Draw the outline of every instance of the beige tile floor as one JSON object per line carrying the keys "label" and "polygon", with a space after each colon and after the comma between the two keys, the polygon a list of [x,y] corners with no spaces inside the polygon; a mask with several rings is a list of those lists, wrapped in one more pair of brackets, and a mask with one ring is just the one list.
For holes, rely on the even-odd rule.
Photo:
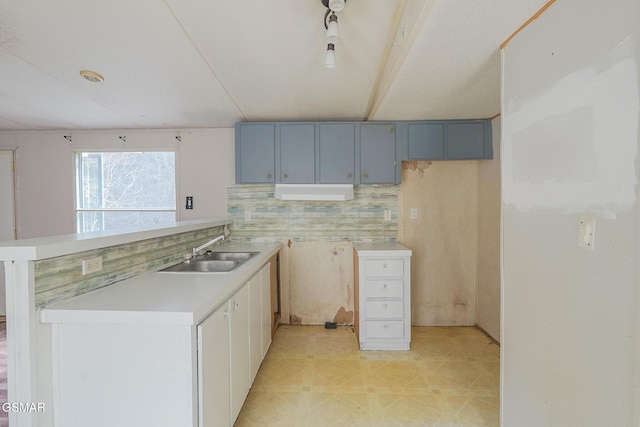
{"label": "beige tile floor", "polygon": [[499,347],[480,330],[470,327],[412,327],[412,344],[409,352],[387,351],[359,351],[354,331],[349,327],[327,330],[317,326],[292,326],[284,325],[279,328],[236,423],[236,427],[303,426],[367,426],[439,426],[444,427],[499,426]]}

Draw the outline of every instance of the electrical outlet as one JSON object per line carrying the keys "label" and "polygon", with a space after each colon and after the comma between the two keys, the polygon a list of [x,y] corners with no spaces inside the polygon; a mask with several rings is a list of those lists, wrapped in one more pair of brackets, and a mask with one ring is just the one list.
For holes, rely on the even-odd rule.
{"label": "electrical outlet", "polygon": [[252,220],[251,211],[249,210],[245,210],[244,213],[244,218],[245,222],[251,222]]}
{"label": "electrical outlet", "polygon": [[389,210],[384,210],[384,221],[391,221],[391,211]]}
{"label": "electrical outlet", "polygon": [[83,260],[82,261],[82,275],[86,275],[101,271],[102,269],[102,256],[92,258]]}
{"label": "electrical outlet", "polygon": [[413,220],[417,220],[418,218],[418,208],[411,208],[410,211],[410,219]]}

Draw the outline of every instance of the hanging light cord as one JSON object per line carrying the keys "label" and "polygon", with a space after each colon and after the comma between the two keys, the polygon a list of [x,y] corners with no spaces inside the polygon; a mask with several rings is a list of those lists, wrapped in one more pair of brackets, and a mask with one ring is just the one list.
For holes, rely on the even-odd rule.
{"label": "hanging light cord", "polygon": [[329,30],[328,29],[328,26],[327,19],[331,12],[332,12],[331,9],[327,8],[327,10],[324,16],[324,23],[325,29]]}

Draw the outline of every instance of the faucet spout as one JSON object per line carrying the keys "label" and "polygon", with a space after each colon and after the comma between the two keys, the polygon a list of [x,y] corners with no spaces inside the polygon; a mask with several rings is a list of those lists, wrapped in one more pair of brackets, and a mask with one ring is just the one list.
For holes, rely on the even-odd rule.
{"label": "faucet spout", "polygon": [[197,255],[198,252],[207,247],[210,246],[219,241],[224,241],[225,236],[223,234],[207,242],[200,246],[192,248],[192,254],[193,256]]}

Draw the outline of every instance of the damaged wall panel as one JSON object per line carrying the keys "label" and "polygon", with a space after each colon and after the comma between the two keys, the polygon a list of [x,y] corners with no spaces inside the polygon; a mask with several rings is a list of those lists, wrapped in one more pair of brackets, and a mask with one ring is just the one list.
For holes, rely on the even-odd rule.
{"label": "damaged wall panel", "polygon": [[[341,324],[353,324],[353,257],[352,244],[348,242],[294,242],[291,246],[285,245],[281,256],[286,257],[289,268],[287,272],[283,272],[283,276],[288,276],[283,280],[282,287],[287,287],[287,308],[288,314],[283,314],[284,320],[289,319],[292,324],[320,325],[326,322],[335,322]],[[286,306],[283,302],[283,312]]]}

